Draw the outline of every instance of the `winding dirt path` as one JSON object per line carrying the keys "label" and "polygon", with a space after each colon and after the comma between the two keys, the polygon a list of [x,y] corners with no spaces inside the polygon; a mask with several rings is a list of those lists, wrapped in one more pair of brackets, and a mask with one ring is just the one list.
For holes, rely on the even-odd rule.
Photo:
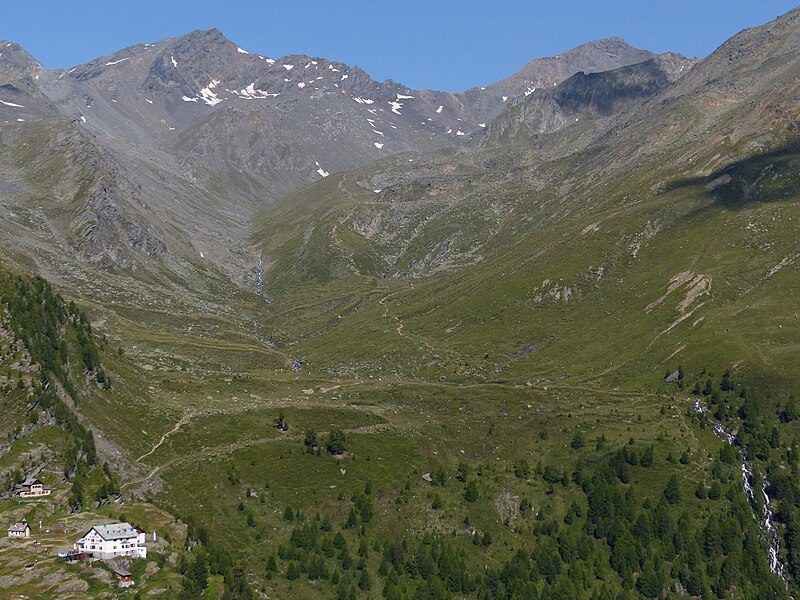
{"label": "winding dirt path", "polygon": [[403,332],[404,324],[401,318],[396,315],[390,314],[388,305],[386,305],[386,300],[390,297],[387,295],[378,302],[384,306],[384,316],[385,318],[394,320],[397,325],[395,329],[398,335],[407,339],[412,342],[422,344],[429,350],[435,352],[438,350],[425,340],[421,338],[417,339]]}
{"label": "winding dirt path", "polygon": [[[141,484],[146,482],[150,480],[161,468],[161,466],[157,466],[146,476],[137,480],[131,481],[124,484],[120,486],[120,491],[132,486]],[[169,464],[168,462],[164,464]]]}
{"label": "winding dirt path", "polygon": [[195,415],[195,413],[188,413],[183,415],[172,429],[163,434],[159,441],[151,448],[151,450],[137,458],[136,461],[138,462],[155,452],[166,440],[169,436],[178,431],[181,427],[189,422]]}
{"label": "winding dirt path", "polygon": [[[178,464],[194,462],[216,456],[227,455],[246,447],[288,441],[302,441],[303,435],[299,433],[267,438],[248,438],[224,445],[207,447],[191,454],[173,457],[152,468],[145,476],[122,485],[121,490],[146,483],[160,472]],[[525,387],[542,392],[553,391],[579,391],[620,398],[662,397],[662,395],[650,392],[607,389],[593,386],[569,385],[530,385],[514,384],[509,387]],[[391,430],[400,431],[412,430],[415,428],[391,423],[379,423],[344,429],[348,434],[372,434]],[[165,433],[151,451],[141,456],[140,460],[152,454],[165,440],[193,418],[210,413],[197,412],[184,415],[171,430]],[[395,385],[408,385],[438,387],[452,387],[452,384],[400,379],[383,382],[380,387]],[[270,400],[263,407],[298,406],[298,400],[286,398],[281,400]],[[468,388],[487,388],[501,386],[508,384],[474,383],[476,384],[459,385],[459,389]],[[305,407],[328,407],[329,403],[304,400],[299,403]],[[216,412],[213,414],[228,414],[244,412],[255,407],[249,406]],[[335,385],[325,391],[357,385],[364,385],[369,382],[360,381]],[[320,431],[317,435],[324,436],[330,432]]]}
{"label": "winding dirt path", "polygon": [[338,189],[347,197],[349,201],[355,205],[349,211],[343,219],[336,221],[331,231],[331,236],[333,244],[338,247],[347,260],[350,267],[356,275],[361,275],[355,264],[354,253],[346,247],[344,243],[339,236],[337,230],[339,225],[345,224],[352,216],[358,203],[351,191],[344,187],[346,176],[342,175],[337,185]]}
{"label": "winding dirt path", "polygon": [[[145,483],[151,479],[159,472],[180,463],[190,463],[216,456],[224,456],[247,447],[258,445],[289,441],[300,441],[304,438],[302,434],[292,434],[273,438],[261,438],[240,440],[236,442],[222,446],[208,447],[192,454],[174,457],[153,468],[145,477],[122,484],[121,489]],[[350,434],[371,434],[386,431],[404,429],[390,423],[379,423],[344,429],[344,432]],[[321,436],[329,434],[329,432],[322,431],[317,433]]]}

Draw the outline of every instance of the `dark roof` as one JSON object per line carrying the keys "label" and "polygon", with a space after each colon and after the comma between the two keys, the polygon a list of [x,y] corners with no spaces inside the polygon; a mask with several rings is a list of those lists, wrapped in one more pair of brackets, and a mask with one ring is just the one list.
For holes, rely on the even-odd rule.
{"label": "dark roof", "polygon": [[133,576],[131,572],[122,567],[114,567],[113,570],[114,573],[121,577],[128,577]]}

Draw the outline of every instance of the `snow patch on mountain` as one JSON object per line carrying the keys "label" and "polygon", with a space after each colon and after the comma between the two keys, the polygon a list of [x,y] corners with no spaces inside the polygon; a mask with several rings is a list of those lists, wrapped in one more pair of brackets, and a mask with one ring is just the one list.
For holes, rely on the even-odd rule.
{"label": "snow patch on mountain", "polygon": [[223,101],[212,90],[221,82],[212,79],[208,86],[200,90],[200,99],[210,106],[213,106]]}
{"label": "snow patch on mountain", "polygon": [[280,95],[279,93],[271,93],[255,88],[255,81],[243,89],[232,93],[235,93],[240,99],[263,99],[271,97],[276,97]]}

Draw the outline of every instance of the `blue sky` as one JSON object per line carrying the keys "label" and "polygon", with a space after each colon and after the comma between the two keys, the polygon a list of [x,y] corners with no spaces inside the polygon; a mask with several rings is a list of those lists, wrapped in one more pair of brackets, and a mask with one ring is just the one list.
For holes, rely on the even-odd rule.
{"label": "blue sky", "polygon": [[277,58],[290,53],[311,54],[361,67],[378,80],[393,79],[411,87],[453,91],[494,82],[513,73],[533,57],[556,55],[584,42],[605,37],[621,36],[634,46],[658,52],[675,51],[690,56],[705,56],[743,28],[763,24],[796,7],[799,1],[763,0],[614,0],[538,1],[498,0],[494,2],[460,1],[362,0],[194,0],[190,2],[139,0],[43,0],[36,2],[3,2],[0,37],[19,42],[48,68],[68,68],[136,43],[151,42],[197,29],[220,28],[227,37],[249,51]]}

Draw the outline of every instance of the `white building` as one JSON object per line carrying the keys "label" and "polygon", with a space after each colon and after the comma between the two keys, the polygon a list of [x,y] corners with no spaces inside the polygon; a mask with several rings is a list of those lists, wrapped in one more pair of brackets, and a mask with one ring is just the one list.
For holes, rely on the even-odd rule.
{"label": "white building", "polygon": [[27,538],[31,536],[31,530],[27,522],[23,520],[23,521],[19,523],[15,523],[8,527],[8,537]]}
{"label": "white building", "polygon": [[16,488],[16,492],[19,497],[26,498],[32,498],[37,497],[48,496],[52,493],[52,488],[47,488],[39,479],[33,479],[33,480],[25,482]]}
{"label": "white building", "polygon": [[128,522],[104,525],[98,525],[91,528],[76,544],[76,550],[83,553],[91,554],[96,558],[109,559],[121,556],[128,556],[136,558],[146,558],[145,532],[132,526]]}

